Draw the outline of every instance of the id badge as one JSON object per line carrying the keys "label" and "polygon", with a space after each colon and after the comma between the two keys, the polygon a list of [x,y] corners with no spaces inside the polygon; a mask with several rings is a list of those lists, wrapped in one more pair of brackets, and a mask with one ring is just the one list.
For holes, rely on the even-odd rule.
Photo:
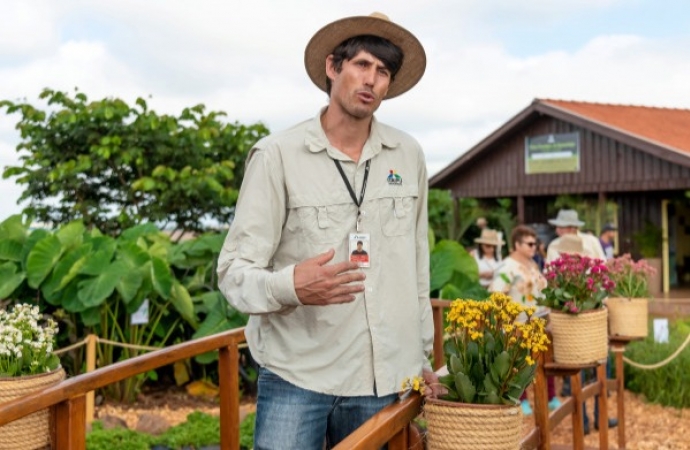
{"label": "id badge", "polygon": [[370,235],[367,233],[351,233],[349,236],[349,240],[350,262],[356,262],[361,267],[370,267]]}

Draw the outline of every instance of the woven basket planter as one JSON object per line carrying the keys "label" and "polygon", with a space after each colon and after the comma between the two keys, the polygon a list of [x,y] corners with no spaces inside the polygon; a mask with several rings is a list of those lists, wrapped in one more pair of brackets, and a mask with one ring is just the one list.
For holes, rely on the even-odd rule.
{"label": "woven basket planter", "polygon": [[648,300],[645,298],[617,298],[608,298],[606,302],[608,310],[609,330],[609,334],[613,336],[617,335],[621,336],[638,337],[647,337],[648,333]]}
{"label": "woven basket planter", "polygon": [[606,360],[608,353],[608,335],[607,310],[603,308],[576,314],[569,314],[557,311],[551,311],[549,318],[553,341],[554,361],[561,364],[580,365]]}
{"label": "woven basket planter", "polygon": [[[50,445],[50,423],[49,410],[45,409],[34,413],[0,427],[0,450],[28,450],[43,449]],[[19,397],[44,389],[60,382],[65,378],[65,372],[61,367],[53,371],[44,374],[16,377],[0,377],[0,403],[4,403]]]}
{"label": "woven basket planter", "polygon": [[514,406],[498,405],[481,405],[452,402],[435,399],[427,399],[424,407],[424,411],[427,422],[427,450],[519,450],[522,435],[523,419],[519,405]]}

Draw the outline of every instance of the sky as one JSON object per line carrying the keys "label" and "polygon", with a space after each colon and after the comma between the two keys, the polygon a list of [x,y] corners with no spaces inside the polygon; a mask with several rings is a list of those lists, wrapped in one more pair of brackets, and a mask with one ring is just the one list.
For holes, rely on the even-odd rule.
{"label": "sky", "polygon": [[[25,101],[44,107],[38,97],[43,88],[72,91],[76,86],[92,100],[115,96],[130,103],[142,96],[157,113],[178,114],[183,108],[202,103],[210,110],[227,112],[228,120],[246,124],[261,122],[274,132],[316,115],[328,98],[310,82],[302,64],[307,41],[322,26],[337,19],[380,11],[415,34],[427,50],[427,70],[419,84],[405,95],[382,102],[376,118],[413,135],[424,147],[430,176],[439,171],[538,98],[683,108],[690,108],[690,1],[674,0],[384,0],[325,2],[321,0],[59,0],[3,0],[0,4],[0,100]],[[0,169],[21,163],[16,148],[21,139],[15,127],[20,116],[0,113]],[[11,179],[0,180],[0,220],[21,211],[17,201],[23,189]]]}

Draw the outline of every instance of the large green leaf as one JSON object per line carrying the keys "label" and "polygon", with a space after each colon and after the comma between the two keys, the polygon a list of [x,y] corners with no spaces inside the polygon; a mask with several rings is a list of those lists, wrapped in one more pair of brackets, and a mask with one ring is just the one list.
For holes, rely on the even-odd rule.
{"label": "large green leaf", "polygon": [[91,327],[98,325],[100,322],[100,306],[98,306],[87,309],[80,313],[81,319],[84,325],[84,326]]}
{"label": "large green leaf", "polygon": [[0,235],[3,239],[14,240],[22,243],[26,240],[28,232],[28,226],[23,223],[22,216],[20,213],[9,217],[0,223]]}
{"label": "large green leaf", "polygon": [[101,305],[105,299],[111,295],[120,279],[127,274],[127,268],[125,264],[119,261],[111,263],[100,275],[93,278],[79,282],[79,299],[85,306],[90,308]]}
{"label": "large green leaf", "polygon": [[433,291],[441,288],[447,283],[451,282],[454,273],[461,273],[474,282],[478,284],[478,268],[475,260],[458,242],[449,240],[442,240],[435,245],[430,256],[430,270],[431,274],[430,283],[430,289]]}
{"label": "large green leaf", "polygon": [[114,253],[114,248],[105,247],[99,250],[89,256],[79,270],[79,274],[90,275],[99,275],[111,265]]}
{"label": "large green leaf", "polygon": [[0,260],[21,261],[23,243],[16,239],[2,239],[0,242]]}
{"label": "large green leaf", "polygon": [[65,310],[72,313],[82,312],[88,309],[86,305],[80,300],[78,295],[79,291],[78,284],[74,283],[65,288],[57,293],[60,295],[60,303]]}
{"label": "large green leaf", "polygon": [[129,269],[127,273],[119,279],[115,287],[122,298],[122,300],[127,304],[135,297],[141,286],[144,278],[143,274],[137,270]]}
{"label": "large green leaf", "polygon": [[152,257],[151,262],[151,280],[154,288],[158,294],[165,299],[169,299],[170,298],[173,281],[173,278],[169,267],[165,261],[157,257]]}
{"label": "large green leaf", "polygon": [[19,287],[25,278],[25,273],[18,271],[19,267],[13,262],[6,262],[0,265],[0,299],[9,298],[16,288]]}
{"label": "large green leaf", "polygon": [[73,221],[62,227],[55,233],[56,237],[60,240],[64,248],[68,249],[79,245],[83,242],[85,227],[81,221]]}
{"label": "large green leaf", "polygon": [[42,229],[37,229],[32,231],[24,242],[21,259],[23,266],[24,270],[27,271],[27,262],[28,256],[36,244],[44,238],[52,234],[46,230]]}
{"label": "large green leaf", "polygon": [[59,259],[62,253],[62,245],[59,239],[53,235],[48,235],[38,241],[29,253],[27,259],[27,277],[29,286],[36,289],[51,271]]}
{"label": "large green leaf", "polygon": [[140,268],[150,260],[150,257],[147,252],[134,242],[127,242],[120,246],[117,251],[117,259],[119,259],[126,263],[131,268]]}
{"label": "large green leaf", "polygon": [[199,326],[197,319],[194,312],[194,306],[190,295],[186,288],[176,280],[173,280],[170,299],[177,312],[195,329]]}
{"label": "large green leaf", "polygon": [[138,225],[124,231],[121,235],[122,239],[136,241],[138,238],[149,235],[153,235],[161,233],[159,229],[155,225],[151,223],[147,223],[145,224]]}
{"label": "large green leaf", "polygon": [[54,298],[57,292],[66,286],[78,275],[79,271],[89,257],[90,245],[84,245],[74,249],[63,256],[57,264],[52,272],[45,282],[41,285],[41,290],[46,298],[50,299]]}

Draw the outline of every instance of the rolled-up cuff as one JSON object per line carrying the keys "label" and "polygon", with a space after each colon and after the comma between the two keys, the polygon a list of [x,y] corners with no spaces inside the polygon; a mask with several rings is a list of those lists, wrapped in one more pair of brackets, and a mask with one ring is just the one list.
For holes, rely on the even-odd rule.
{"label": "rolled-up cuff", "polygon": [[284,306],[301,306],[302,304],[297,297],[294,286],[294,265],[290,265],[277,272],[274,272],[267,283],[267,294],[268,298]]}

